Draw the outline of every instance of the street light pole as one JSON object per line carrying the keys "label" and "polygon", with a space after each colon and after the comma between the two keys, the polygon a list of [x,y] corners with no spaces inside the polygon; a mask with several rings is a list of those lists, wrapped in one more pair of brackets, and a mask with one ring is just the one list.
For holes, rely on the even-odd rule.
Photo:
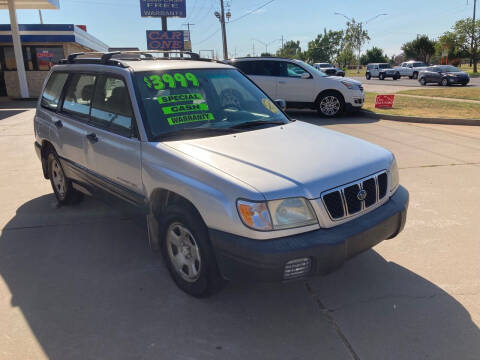
{"label": "street light pole", "polygon": [[477,72],[476,59],[476,52],[477,50],[474,41],[476,33],[476,6],[477,0],[474,0],[473,15],[473,22],[472,26],[473,26],[472,32],[471,47],[471,61],[473,64],[474,68],[474,72]]}

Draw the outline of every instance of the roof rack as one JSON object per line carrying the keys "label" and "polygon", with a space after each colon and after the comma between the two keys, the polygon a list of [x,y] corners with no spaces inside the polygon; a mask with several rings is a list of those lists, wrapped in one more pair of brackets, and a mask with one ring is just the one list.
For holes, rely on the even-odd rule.
{"label": "roof rack", "polygon": [[[201,58],[197,53],[186,51],[174,51],[152,50],[145,51],[124,51],[102,52],[82,52],[70,54],[67,58],[60,61],[61,64],[86,63],[98,63],[108,65],[126,66],[127,65],[120,60],[185,60],[208,61],[213,61],[215,60]],[[162,57],[158,56],[156,57],[152,54],[166,54],[167,56]],[[172,57],[169,55],[177,55],[179,56]],[[183,56],[188,54],[188,58]],[[123,58],[122,55],[126,55]]]}

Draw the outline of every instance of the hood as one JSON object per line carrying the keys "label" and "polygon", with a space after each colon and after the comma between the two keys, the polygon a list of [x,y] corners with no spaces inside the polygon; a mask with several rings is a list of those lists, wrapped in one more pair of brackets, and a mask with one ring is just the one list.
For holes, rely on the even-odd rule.
{"label": "hood", "polygon": [[197,139],[166,142],[164,144],[211,166],[252,186],[264,195],[267,200],[290,197],[301,196],[311,199],[318,198],[323,191],[359,179],[388,168],[392,158],[391,153],[380,147],[356,138],[303,122],[296,121],[285,125],[229,135]]}
{"label": "hood", "polygon": [[449,72],[446,74],[453,75],[459,77],[468,77],[469,75],[467,73],[463,72],[459,71],[461,72]]}
{"label": "hood", "polygon": [[362,85],[362,83],[361,82],[350,78],[338,76],[329,76],[328,79],[330,79],[334,81],[341,82],[345,82],[356,85]]}

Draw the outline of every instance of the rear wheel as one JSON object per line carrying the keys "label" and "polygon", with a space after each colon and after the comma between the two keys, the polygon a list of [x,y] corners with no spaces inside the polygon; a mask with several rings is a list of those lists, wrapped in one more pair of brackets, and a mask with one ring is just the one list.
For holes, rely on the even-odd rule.
{"label": "rear wheel", "polygon": [[66,177],[63,169],[59,160],[57,156],[54,152],[50,152],[47,157],[48,171],[49,176],[52,187],[57,200],[60,205],[74,204],[79,202],[83,199],[83,194],[73,188],[70,180]]}
{"label": "rear wheel", "polygon": [[211,295],[220,290],[226,282],[220,276],[214,254],[210,244],[207,228],[197,213],[188,206],[177,204],[168,206],[162,219],[161,233],[163,234],[162,248],[162,252],[171,276],[179,288],[190,295],[197,297],[206,297]]}
{"label": "rear wheel", "polygon": [[401,78],[400,74],[398,73],[396,73],[393,78],[393,80],[397,80]]}
{"label": "rear wheel", "polygon": [[422,86],[426,86],[427,83],[426,82],[425,78],[421,78],[420,81],[419,81]]}
{"label": "rear wheel", "polygon": [[371,75],[372,74],[368,73],[366,75],[366,80],[370,80],[371,79]]}
{"label": "rear wheel", "polygon": [[379,74],[379,79],[382,80],[386,79],[385,78],[385,75],[382,73]]}
{"label": "rear wheel", "polygon": [[414,72],[413,75],[413,79],[418,79],[418,72]]}
{"label": "rear wheel", "polygon": [[339,93],[331,91],[323,93],[320,97],[318,101],[318,111],[320,115],[327,117],[334,117],[340,115],[343,111],[345,106],[345,102],[343,98]]}
{"label": "rear wheel", "polygon": [[449,84],[448,80],[447,78],[443,78],[440,83],[441,86],[448,86]]}

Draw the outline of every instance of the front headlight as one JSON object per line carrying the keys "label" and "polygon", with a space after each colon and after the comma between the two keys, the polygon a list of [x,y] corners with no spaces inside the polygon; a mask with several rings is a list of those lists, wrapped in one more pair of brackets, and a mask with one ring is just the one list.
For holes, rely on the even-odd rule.
{"label": "front headlight", "polygon": [[262,231],[286,229],[317,224],[317,220],[313,210],[309,202],[303,198],[290,198],[288,199],[276,200],[265,202],[251,202],[240,199],[237,203],[238,212],[245,225],[253,229]]}
{"label": "front headlight", "polygon": [[397,164],[395,156],[393,156],[393,159],[389,169],[390,179],[390,194],[393,194],[397,189],[399,185],[399,173]]}

